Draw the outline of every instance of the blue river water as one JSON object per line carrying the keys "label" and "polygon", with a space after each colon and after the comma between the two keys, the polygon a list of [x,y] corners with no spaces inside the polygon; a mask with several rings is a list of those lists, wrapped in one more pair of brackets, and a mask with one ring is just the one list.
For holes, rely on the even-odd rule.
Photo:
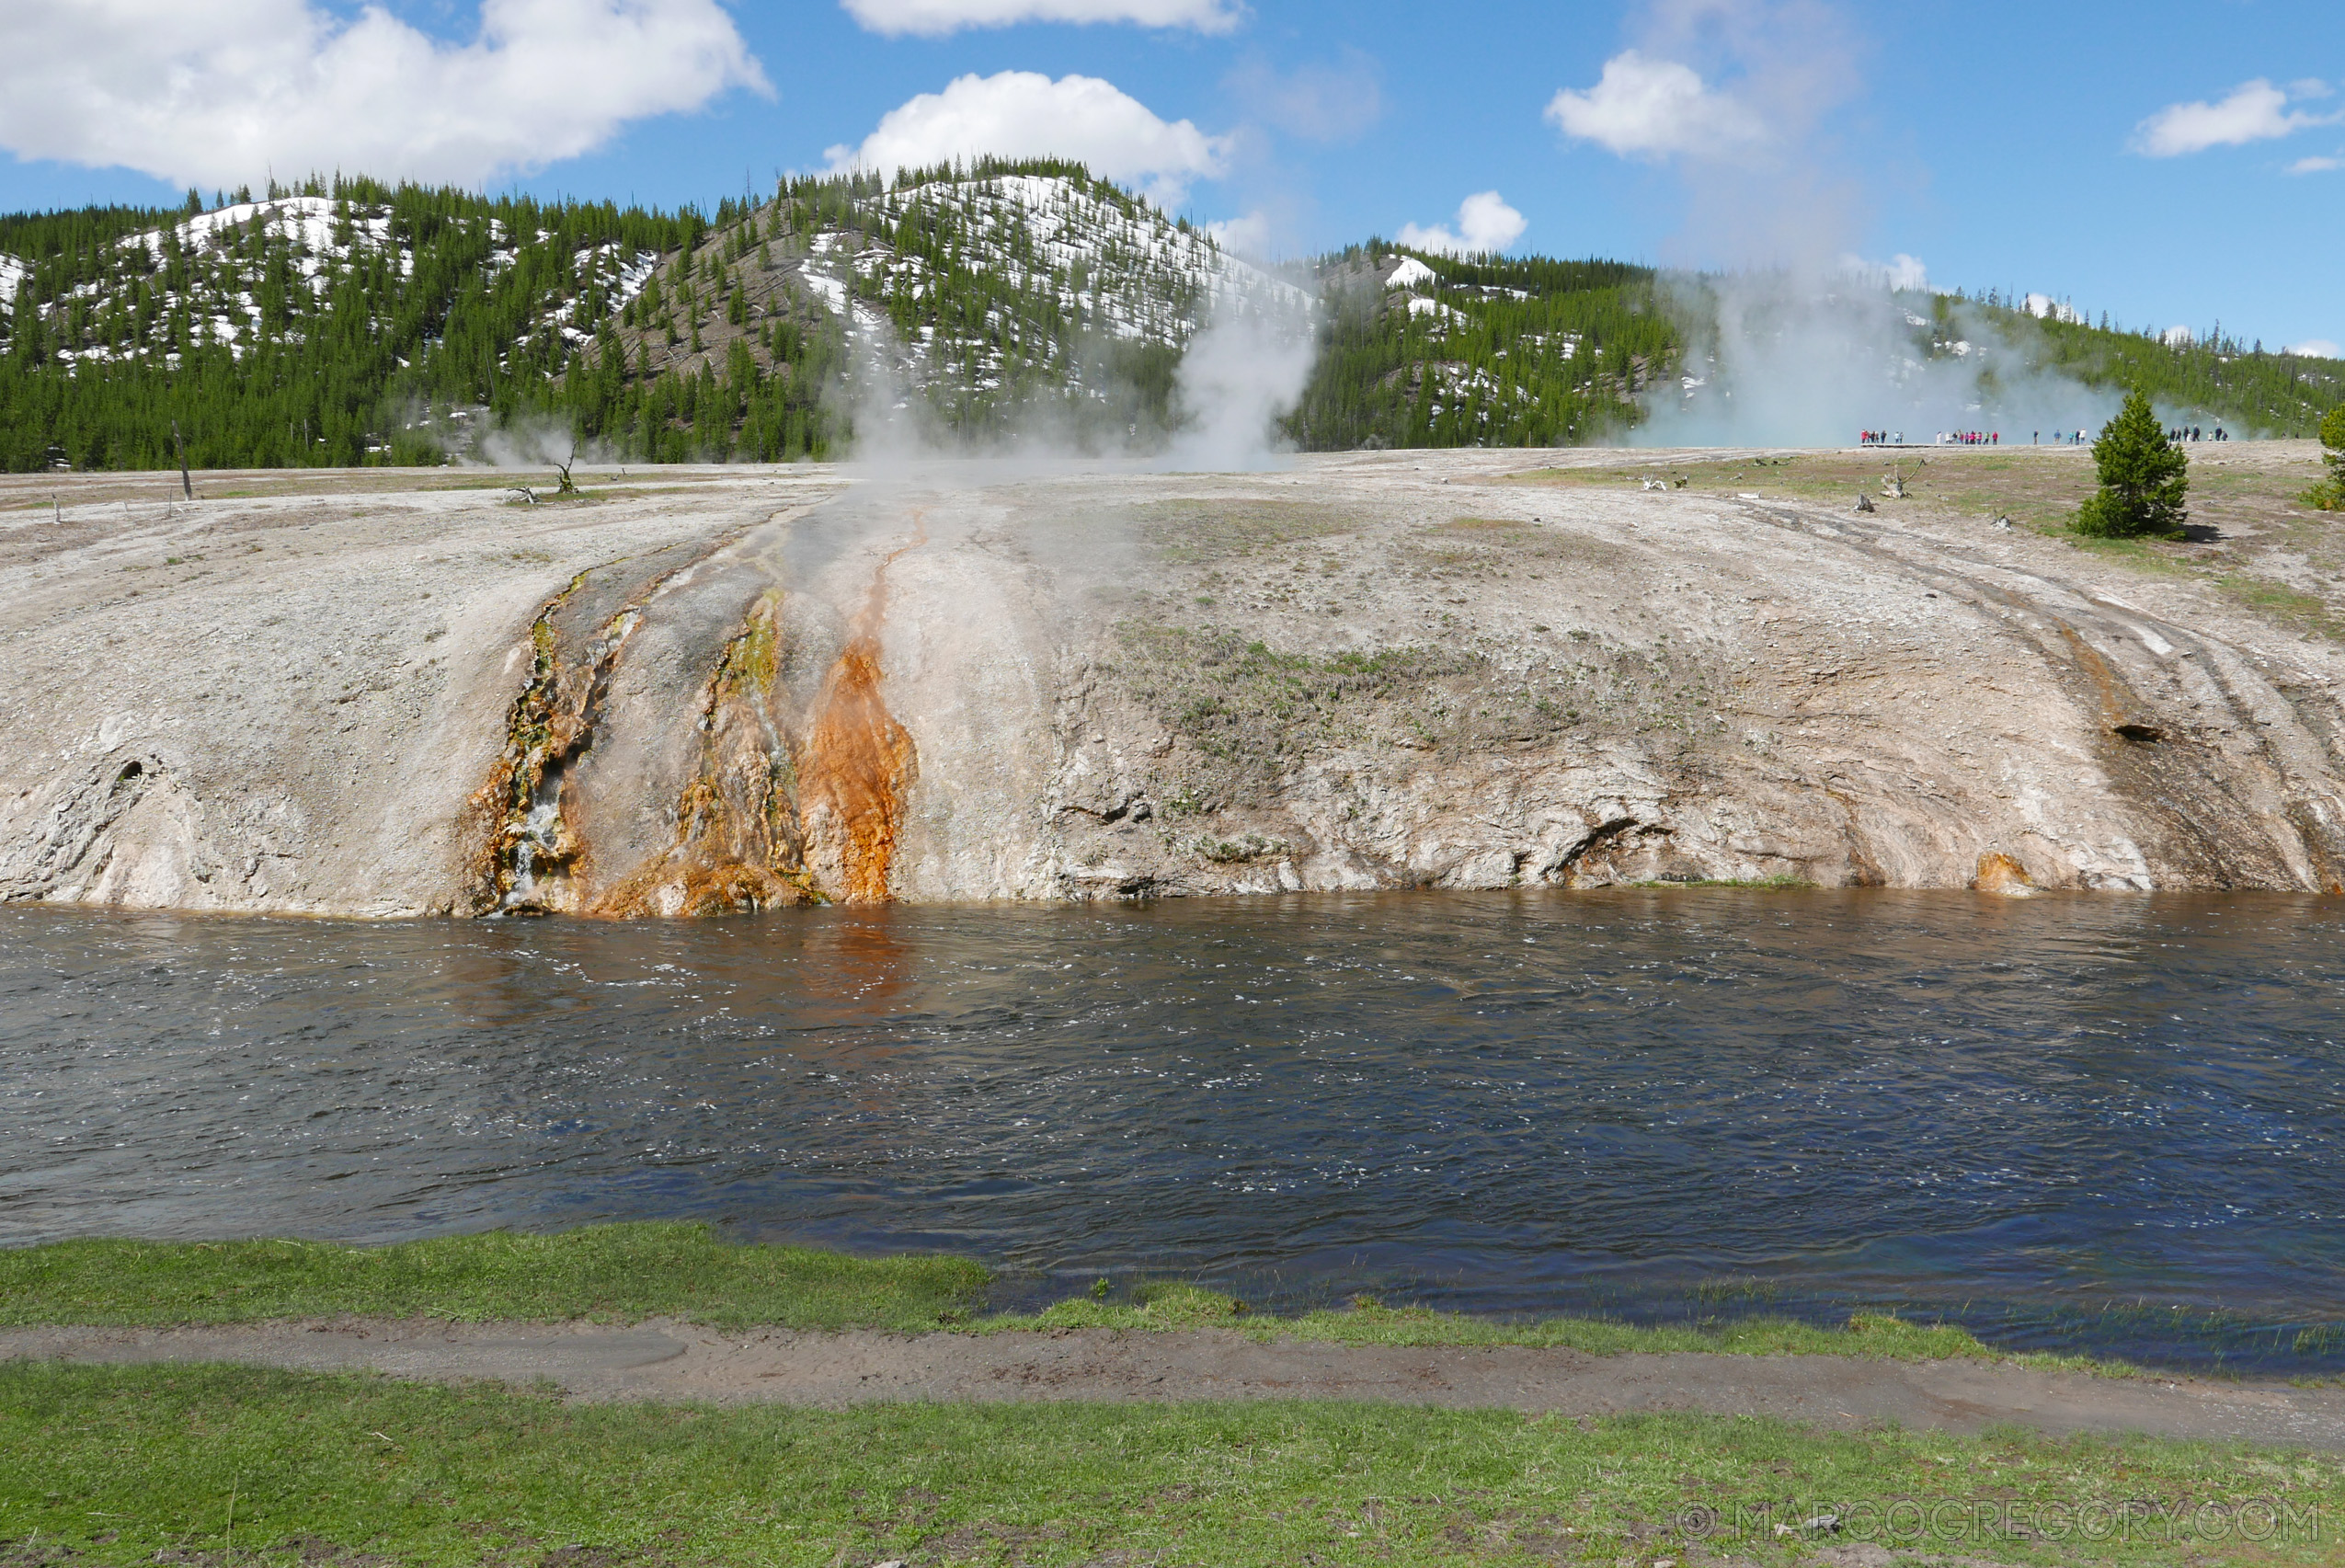
{"label": "blue river water", "polygon": [[2345,1371],[2345,902],[2265,895],[1986,898],[1964,894],[1683,890],[1172,901],[1146,907],[827,910],[696,923],[333,921],[0,910],[0,1245],[87,1234],[185,1237],[287,1234],[375,1242],[494,1227],[555,1228],[616,1218],[704,1218],[744,1237],[965,1253],[997,1265],[1003,1305],[1053,1299],[1099,1278],[1194,1277],[1279,1309],[1374,1292],[1385,1299],[1488,1313],[1600,1312],[1647,1322],[1767,1313],[1836,1322],[1860,1307],[1962,1322],[1994,1342],[2259,1370]]}

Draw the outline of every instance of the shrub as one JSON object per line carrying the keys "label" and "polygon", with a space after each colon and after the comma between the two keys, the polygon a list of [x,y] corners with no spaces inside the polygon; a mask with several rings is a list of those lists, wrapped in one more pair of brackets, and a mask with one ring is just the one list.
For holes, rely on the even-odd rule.
{"label": "shrub", "polygon": [[2169,441],[2146,396],[2138,391],[2129,394],[2120,413],[2105,425],[2093,447],[2100,489],[2081,507],[2072,526],[2077,533],[2108,538],[2152,537],[2180,538],[2187,513],[2188,457],[2179,447]]}

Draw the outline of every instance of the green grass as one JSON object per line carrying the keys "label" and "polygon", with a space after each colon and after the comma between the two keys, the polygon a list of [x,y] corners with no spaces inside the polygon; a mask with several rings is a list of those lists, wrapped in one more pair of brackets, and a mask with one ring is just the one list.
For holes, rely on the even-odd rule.
{"label": "green grass", "polygon": [[[1893,1429],[1840,1436],[1769,1420],[1675,1414],[1591,1419],[1333,1403],[867,1405],[848,1410],[564,1403],[543,1392],[214,1367],[103,1367],[23,1362],[0,1366],[0,1561],[212,1562],[855,1564],[909,1563],[1499,1563],[1696,1560],[1697,1544],[1764,1564],[1814,1560],[1774,1529],[1836,1513],[1842,1542],[1870,1539],[2017,1563],[2333,1562],[2345,1485],[2338,1461],[2213,1445],[1995,1434],[1980,1439]],[[2238,1527],[2264,1532],[2272,1538],[2242,1551]]]}
{"label": "green grass", "polygon": [[238,1322],[345,1313],[470,1321],[687,1317],[724,1328],[756,1323],[818,1330],[860,1325],[919,1332],[963,1320],[977,1307],[990,1276],[982,1265],[956,1258],[916,1255],[863,1258],[800,1247],[728,1244],[702,1224],[647,1222],[587,1227],[545,1236],[500,1231],[368,1248],[292,1241],[170,1243],[88,1239],[0,1252],[0,1323],[140,1324]]}
{"label": "green grass", "polygon": [[2292,630],[2325,636],[2336,640],[2345,636],[2345,625],[2339,623],[2322,599],[2267,578],[2234,572],[2217,578],[2217,584],[2233,601],[2271,622]]}
{"label": "green grass", "polygon": [[2197,569],[2192,562],[2159,548],[2157,542],[2133,538],[2109,538],[2076,533],[2064,522],[2057,528],[2044,531],[2077,549],[2109,562],[2146,573],[2167,576],[2190,576]]}
{"label": "green grass", "polygon": [[2016,1359],[2030,1365],[2133,1376],[2122,1364],[2042,1355],[2006,1357],[1960,1328],[1863,1313],[1838,1329],[1756,1316],[1715,1319],[1698,1326],[1645,1327],[1582,1317],[1518,1322],[1383,1305],[1361,1296],[1345,1308],[1283,1317],[1251,1312],[1231,1298],[1185,1282],[1144,1283],[1122,1301],[1079,1298],[1028,1315],[981,1314],[989,1272],[973,1261],[934,1256],[859,1257],[798,1247],[724,1242],[706,1226],[666,1221],[587,1227],[550,1235],[492,1232],[372,1248],[290,1241],[166,1243],[89,1239],[0,1252],[0,1324],[223,1323],[347,1314],[463,1321],[635,1321],[662,1315],[730,1328],[756,1325],[989,1333],[1094,1328],[1140,1331],[1218,1327],[1260,1340],[1298,1339],[1358,1345],[1561,1346],[1602,1355],[1634,1353],[1823,1354],[1904,1359]]}
{"label": "green grass", "polygon": [[1684,1326],[1642,1326],[1589,1318],[1498,1320],[1412,1307],[1395,1309],[1359,1296],[1344,1310],[1320,1310],[1291,1317],[1256,1315],[1227,1295],[1179,1281],[1140,1286],[1128,1304],[1077,1298],[1035,1314],[984,1316],[965,1325],[971,1333],[1093,1328],[1137,1332],[1216,1327],[1260,1341],[1300,1340],[1351,1345],[1557,1347],[1596,1355],[1695,1353],[1746,1355],[1828,1355],[1907,1360],[1959,1358],[2007,1360],[2044,1369],[2133,1378],[2140,1371],[2124,1364],[2079,1356],[1998,1352],[1957,1325],[1916,1322],[1891,1314],[1856,1313],[1844,1327],[1829,1328],[1768,1317],[1721,1318]]}

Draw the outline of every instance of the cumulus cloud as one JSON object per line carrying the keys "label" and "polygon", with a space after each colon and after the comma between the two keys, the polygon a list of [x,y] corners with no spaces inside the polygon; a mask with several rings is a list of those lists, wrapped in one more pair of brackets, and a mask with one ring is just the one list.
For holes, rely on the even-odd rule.
{"label": "cumulus cloud", "polygon": [[859,168],[883,172],[989,155],[1009,157],[1061,156],[1080,160],[1102,177],[1140,187],[1151,199],[1168,207],[1184,200],[1190,181],[1220,177],[1227,166],[1230,139],[1207,135],[1187,120],[1168,122],[1104,80],[1072,74],[1055,81],[1038,73],[1009,71],[983,77],[971,74],[955,79],[940,93],[920,95],[887,114],[861,144],[831,146],[825,155],[833,172]]}
{"label": "cumulus cloud", "polygon": [[2285,347],[2282,351],[2290,355],[2334,360],[2341,357],[2339,344],[2331,340],[2313,338]]}
{"label": "cumulus cloud", "polygon": [[1273,225],[1268,214],[1258,208],[1239,218],[1211,222],[1204,225],[1206,231],[1222,249],[1231,254],[1253,258],[1266,258],[1271,253]]}
{"label": "cumulus cloud", "polygon": [[1374,125],[1383,113],[1381,73],[1374,59],[1356,49],[1346,49],[1334,62],[1306,64],[1283,74],[1258,61],[1240,66],[1225,83],[1249,116],[1299,138],[1325,143],[1352,141]]}
{"label": "cumulus cloud", "polygon": [[1401,245],[1415,249],[1456,256],[1504,251],[1524,234],[1527,223],[1523,214],[1506,203],[1495,189],[1468,196],[1458,210],[1456,233],[1445,226],[1422,227],[1413,223],[1404,224],[1396,237]]}
{"label": "cumulus cloud", "polygon": [[589,152],[634,119],[698,109],[732,86],[772,89],[717,0],[482,0],[478,36],[461,45],[436,40],[372,6],[347,22],[303,0],[0,0],[0,144],[19,156],[132,168],[177,183],[224,186],[331,169],[465,184]]}
{"label": "cumulus cloud", "polygon": [[2210,149],[2282,138],[2309,127],[2336,122],[2337,117],[2315,115],[2289,108],[2291,101],[2328,96],[2325,83],[2299,82],[2285,89],[2259,77],[2241,85],[2218,102],[2195,101],[2170,105],[2140,122],[2129,144],[2133,152],[2151,157],[2175,157]]}
{"label": "cumulus cloud", "polygon": [[1709,86],[1695,70],[1676,61],[1651,57],[1632,48],[1607,62],[1598,84],[1586,91],[1559,90],[1545,110],[1546,117],[1573,139],[1592,142],[1623,156],[1665,157],[1678,153],[1712,157],[1765,140],[1767,129],[1756,115],[1731,95]]}
{"label": "cumulus cloud", "polygon": [[1207,33],[1224,33],[1237,26],[1243,14],[1242,6],[1222,0],[841,0],[845,9],[866,29],[890,36],[943,36],[964,29],[1005,27],[1024,23],[1126,23],[1156,28],[1185,28]]}
{"label": "cumulus cloud", "polygon": [[2301,158],[2290,166],[2287,172],[2293,175],[2305,175],[2333,171],[2345,166],[2345,156],[2327,155],[2314,155]]}
{"label": "cumulus cloud", "polygon": [[1642,0],[1630,9],[1628,47],[1609,59],[1594,86],[1560,90],[1547,106],[1546,116],[1571,142],[1591,143],[1623,157],[1666,165],[1687,195],[1685,227],[1664,246],[1665,258],[1679,266],[1797,266],[1813,279],[1830,276],[1864,230],[1865,187],[1873,165],[1851,159],[1849,143],[1828,126],[1834,113],[1882,75],[1868,62],[1870,34],[1863,17],[1829,0]]}

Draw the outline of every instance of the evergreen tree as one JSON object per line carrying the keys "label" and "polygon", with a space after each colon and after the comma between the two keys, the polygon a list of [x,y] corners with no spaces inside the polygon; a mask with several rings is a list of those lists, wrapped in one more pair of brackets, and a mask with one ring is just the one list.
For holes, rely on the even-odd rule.
{"label": "evergreen tree", "polygon": [[2324,448],[2324,459],[2328,471],[2328,479],[2316,486],[2305,498],[2308,502],[2325,510],[2345,510],[2345,403],[2341,403],[2327,415],[2319,427],[2319,438]]}
{"label": "evergreen tree", "polygon": [[[818,457],[852,437],[848,338],[835,294],[891,325],[942,429],[979,442],[1026,428],[1035,417],[1106,448],[1162,433],[1177,420],[1176,375],[1188,334],[1210,314],[1199,291],[1217,247],[1133,196],[1063,160],[984,161],[879,175],[789,178],[765,201],[728,199],[705,216],[315,176],[297,187],[316,207],[223,215],[194,190],[174,210],[116,207],[1,215],[0,468],[173,466],[180,451],[203,466],[440,463],[503,420],[550,418],[634,462]],[[1414,254],[1413,286],[1382,283],[1401,249],[1378,240],[1319,260],[1328,292],[1314,372],[1284,429],[1303,448],[1581,443],[1632,428],[1683,370],[1684,340],[1708,335],[1698,290],[1661,290],[1649,269],[1610,262]],[[1939,295],[1916,337],[1919,352],[1949,352],[1980,311],[2030,364],[2098,386],[2131,387],[2179,414],[2268,435],[2307,436],[2345,395],[2345,363],[2206,340],[2175,344]],[[782,275],[818,262],[829,289],[814,292]],[[2345,507],[2345,474],[2320,487]]]}
{"label": "evergreen tree", "polygon": [[2074,531],[2089,536],[2118,538],[2145,537],[2180,538],[2187,512],[2188,457],[2180,447],[2169,441],[2146,395],[2138,390],[2129,394],[2120,413],[2106,424],[2092,448],[2101,488],[2080,508]]}

